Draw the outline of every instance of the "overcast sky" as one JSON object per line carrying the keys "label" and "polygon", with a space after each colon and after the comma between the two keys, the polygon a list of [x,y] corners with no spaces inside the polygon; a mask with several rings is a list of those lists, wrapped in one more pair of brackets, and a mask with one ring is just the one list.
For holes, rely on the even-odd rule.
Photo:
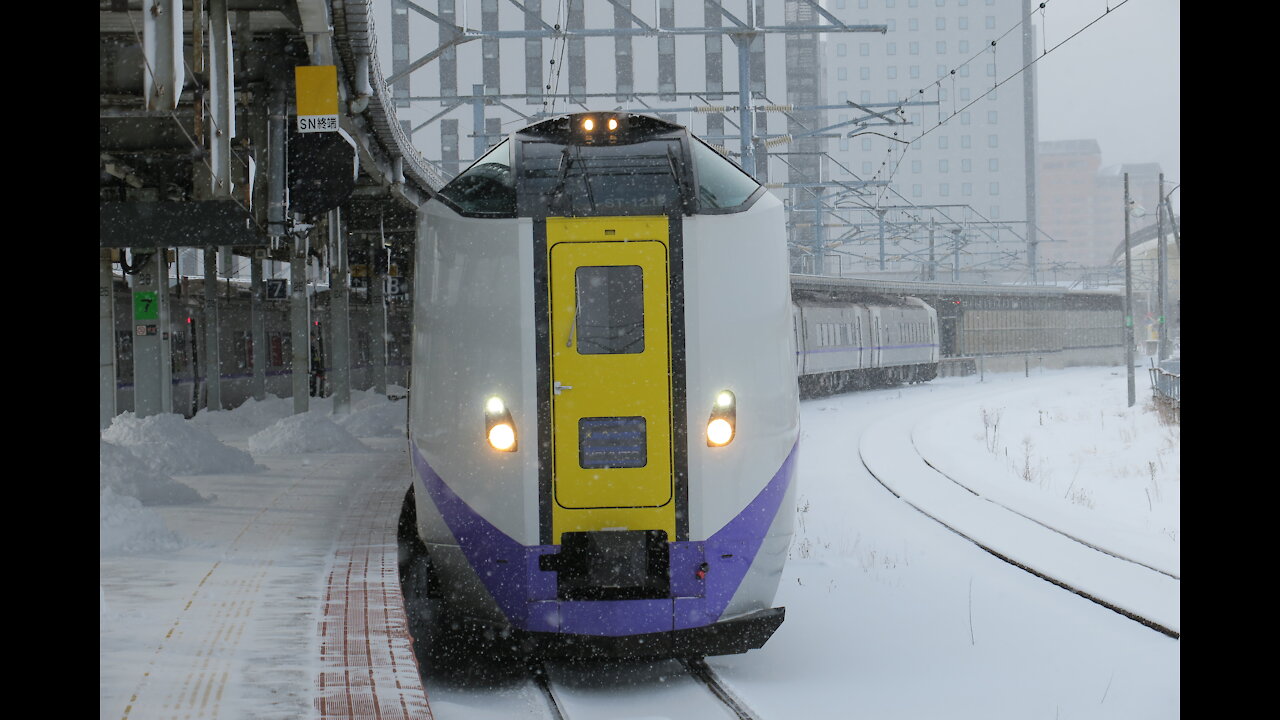
{"label": "overcast sky", "polygon": [[[1166,176],[1166,193],[1180,181],[1180,0],[1049,0],[1044,11],[1043,47],[1051,48],[1111,8],[1112,12],[1038,61],[1039,115],[1039,140],[1096,139],[1101,147],[1103,166],[1124,163],[1159,162]],[[1181,189],[1172,194],[1172,203],[1178,211]]]}

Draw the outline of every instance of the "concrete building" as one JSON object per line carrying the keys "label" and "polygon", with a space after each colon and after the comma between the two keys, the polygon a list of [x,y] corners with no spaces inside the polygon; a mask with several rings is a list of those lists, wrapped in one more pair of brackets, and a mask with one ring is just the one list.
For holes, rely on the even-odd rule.
{"label": "concrete building", "polygon": [[[910,123],[905,127],[868,127],[889,137],[870,134],[837,140],[828,149],[851,173],[833,167],[833,177],[889,181],[896,194],[882,190],[874,196],[878,205],[969,205],[972,211],[951,207],[946,216],[973,221],[1004,221],[1009,229],[989,232],[989,238],[1009,243],[1008,251],[1026,250],[1016,237],[1026,237],[1027,196],[1026,159],[1029,116],[1021,76],[995,87],[1022,67],[1022,0],[830,0],[825,6],[844,23],[886,23],[889,31],[883,35],[827,37],[828,95],[832,103],[933,103],[929,105],[904,105],[897,117]],[[829,111],[832,122],[846,121],[866,114],[853,108]],[[893,131],[910,145],[893,141]],[[903,268],[916,264],[904,260]]]}
{"label": "concrete building", "polygon": [[[455,44],[393,86],[400,119],[426,157],[452,176],[508,133],[545,115],[590,110],[646,111],[681,124],[740,159],[738,100],[739,52],[728,35],[680,32],[661,36],[497,37]],[[730,27],[735,21],[707,3],[666,0],[620,0],[564,3],[553,0],[524,0],[520,3],[479,0],[423,0],[411,6],[400,0],[391,0],[374,14],[382,44],[392,49],[388,78],[405,71],[419,58],[450,43],[452,33],[420,10],[461,28],[496,32],[570,30],[646,30]],[[749,47],[750,85],[753,106],[813,103],[824,89],[817,33],[761,33]],[[736,19],[753,18],[757,27],[826,22],[812,7],[797,0],[724,0],[723,8]],[[772,138],[787,133],[790,121],[815,122],[821,119],[774,110],[754,113],[754,136],[759,150]],[[755,175],[762,180],[785,182],[790,169],[782,162],[761,163]],[[788,82],[788,60],[796,67],[795,83]]]}
{"label": "concrete building", "polygon": [[1122,209],[1124,194],[1123,175],[1129,172],[1131,197],[1143,214],[1130,217],[1130,235],[1155,224],[1160,166],[1155,163],[1103,166],[1101,149],[1095,140],[1067,140],[1038,143],[1038,224],[1050,240],[1041,245],[1041,256],[1045,264],[1065,269],[1106,267],[1124,238],[1124,217]]}

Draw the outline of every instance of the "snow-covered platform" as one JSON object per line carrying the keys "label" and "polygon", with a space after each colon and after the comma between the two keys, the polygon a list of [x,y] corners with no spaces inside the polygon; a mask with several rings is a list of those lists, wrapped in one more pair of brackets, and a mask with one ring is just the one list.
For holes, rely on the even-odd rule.
{"label": "snow-covered platform", "polygon": [[309,414],[290,416],[289,401],[276,400],[185,421],[177,416],[120,419],[103,437],[100,584],[100,715],[104,718],[432,718],[412,647],[397,576],[396,523],[410,474],[403,432],[403,404],[371,396],[353,404],[353,412],[335,419],[320,400]]}

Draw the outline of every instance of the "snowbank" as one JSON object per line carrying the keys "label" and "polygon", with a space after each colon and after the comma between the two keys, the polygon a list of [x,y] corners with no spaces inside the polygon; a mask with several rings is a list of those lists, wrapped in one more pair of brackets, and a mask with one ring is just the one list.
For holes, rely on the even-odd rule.
{"label": "snowbank", "polygon": [[209,431],[188,422],[178,414],[161,414],[139,419],[133,412],[125,412],[115,418],[111,426],[102,432],[101,439],[127,448],[154,472],[179,475],[210,474],[245,474],[260,470],[248,453],[224,444]]}
{"label": "snowbank", "polygon": [[186,543],[179,535],[169,530],[156,512],[142,507],[142,503],[136,498],[119,495],[110,487],[103,486],[100,492],[100,554],[137,553],[155,551],[172,551],[182,548]]}
{"label": "snowbank", "polygon": [[334,419],[344,429],[355,437],[394,437],[405,433],[406,423],[407,403],[384,401],[372,402],[345,415]]}
{"label": "snowbank", "polygon": [[110,490],[116,495],[136,499],[143,505],[173,505],[203,502],[207,500],[192,488],[152,469],[127,448],[102,440],[100,444],[100,491]]}
{"label": "snowbank", "polygon": [[369,452],[369,448],[328,417],[313,412],[289,416],[248,438],[248,447],[251,453],[280,454],[292,454],[313,452],[328,453]]}

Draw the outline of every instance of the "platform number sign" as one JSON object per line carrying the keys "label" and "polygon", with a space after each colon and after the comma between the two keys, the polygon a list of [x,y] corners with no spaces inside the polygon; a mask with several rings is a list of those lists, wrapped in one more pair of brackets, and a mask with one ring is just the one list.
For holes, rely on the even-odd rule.
{"label": "platform number sign", "polygon": [[269,279],[266,281],[267,299],[287,299],[288,295],[287,280],[283,279]]}
{"label": "platform number sign", "polygon": [[133,293],[133,310],[134,318],[138,320],[151,320],[158,319],[159,315],[157,292],[151,291],[141,291]]}

